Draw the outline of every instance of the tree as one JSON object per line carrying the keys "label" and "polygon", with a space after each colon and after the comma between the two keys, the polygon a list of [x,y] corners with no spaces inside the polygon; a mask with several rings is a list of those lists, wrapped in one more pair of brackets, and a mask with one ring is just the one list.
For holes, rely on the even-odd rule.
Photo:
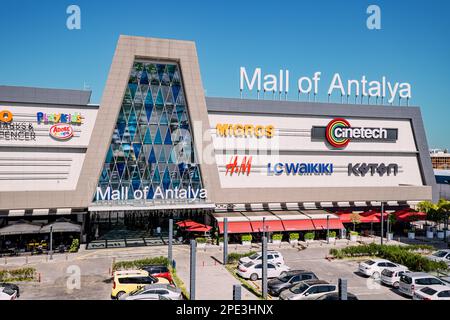
{"label": "tree", "polygon": [[437,204],[433,204],[432,202],[428,201],[424,201],[420,202],[417,206],[418,210],[422,211],[427,213],[427,220],[433,221],[437,225],[444,221],[445,225],[445,228],[448,229],[448,213],[450,210],[450,201],[444,199],[440,199]]}
{"label": "tree", "polygon": [[359,213],[352,213],[350,217],[350,219],[353,224],[353,231],[355,231],[356,225],[357,223],[358,225],[361,221],[361,217]]}

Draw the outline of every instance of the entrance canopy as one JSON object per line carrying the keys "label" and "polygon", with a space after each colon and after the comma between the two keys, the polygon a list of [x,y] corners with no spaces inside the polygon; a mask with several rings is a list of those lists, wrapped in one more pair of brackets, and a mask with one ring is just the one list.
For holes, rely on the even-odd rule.
{"label": "entrance canopy", "polygon": [[214,217],[217,221],[220,233],[224,233],[224,218],[226,217],[228,221],[228,233],[240,233],[263,232],[263,227],[268,232],[299,231],[303,231],[326,230],[327,226],[327,216],[329,229],[342,229],[343,226],[338,216],[323,210],[305,210],[303,211],[267,211],[231,212],[213,213]]}
{"label": "entrance canopy", "polygon": [[50,232],[52,228],[52,232],[66,232],[81,233],[81,226],[77,224],[73,223],[69,220],[67,219],[61,218],[50,224],[43,226],[41,230],[40,229],[40,233],[50,233]]}
{"label": "entrance canopy", "polygon": [[11,225],[9,225],[0,229],[0,236],[13,235],[33,234],[37,234],[40,233],[41,227],[42,226],[38,224],[34,224],[24,220],[20,220],[16,223]]}

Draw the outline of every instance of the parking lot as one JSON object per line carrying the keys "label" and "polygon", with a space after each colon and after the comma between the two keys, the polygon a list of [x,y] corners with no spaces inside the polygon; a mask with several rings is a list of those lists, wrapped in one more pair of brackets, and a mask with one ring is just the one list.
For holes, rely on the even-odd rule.
{"label": "parking lot", "polygon": [[[328,260],[324,258],[328,255],[329,248],[311,248],[301,251],[290,249],[277,249],[283,254],[286,264],[293,270],[297,270],[302,269],[314,272],[320,280],[324,280],[330,283],[337,284],[339,278],[343,278],[347,279],[348,285],[348,292],[355,294],[361,300],[406,300],[407,298],[399,294],[396,290],[381,284],[357,272],[358,266],[358,261],[342,260]],[[261,281],[258,281],[258,286],[261,286]]]}
{"label": "parking lot", "polygon": [[[67,257],[55,255],[54,261],[48,261],[43,257],[33,257],[26,266],[33,266],[41,276],[41,282],[20,283],[21,293],[20,299],[40,299],[44,300],[63,299],[95,299],[105,300],[110,299],[112,282],[111,277],[111,268],[113,261],[132,260],[148,257],[163,256],[167,254],[167,246],[147,248],[110,249],[82,251]],[[314,272],[319,279],[337,284],[339,278],[348,279],[348,292],[355,294],[361,300],[403,300],[407,299],[396,291],[358,273],[358,260],[326,260],[331,245],[322,245],[308,248],[303,250],[298,247],[291,247],[284,243],[281,247],[270,245],[268,249],[280,251],[284,257],[286,264],[293,270],[303,269]],[[204,249],[198,249],[197,256],[197,264],[196,299],[221,299],[228,300],[232,299],[232,286],[241,283],[221,265],[223,252],[216,246],[211,246]],[[189,292],[189,246],[180,245],[174,248],[174,257],[177,263],[177,273]],[[8,267],[19,267],[24,266],[24,257],[11,258],[8,262]],[[245,248],[240,245],[231,245],[228,252],[246,252],[251,248]],[[258,298],[247,290],[243,288],[243,299],[253,300]],[[80,286],[74,286],[73,280],[79,272]],[[257,245],[250,249],[256,251],[261,250]],[[261,288],[261,280],[254,283]]]}

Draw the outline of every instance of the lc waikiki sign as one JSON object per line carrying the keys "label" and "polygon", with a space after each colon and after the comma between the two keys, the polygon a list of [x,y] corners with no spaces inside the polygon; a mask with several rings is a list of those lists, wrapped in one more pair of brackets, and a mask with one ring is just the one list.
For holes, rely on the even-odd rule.
{"label": "lc waikiki sign", "polygon": [[347,119],[340,118],[336,118],[331,120],[326,127],[313,126],[311,133],[312,139],[325,139],[333,148],[342,149],[348,145],[350,141],[378,142],[395,141],[398,139],[398,129],[388,128],[376,128],[356,127],[352,127]]}

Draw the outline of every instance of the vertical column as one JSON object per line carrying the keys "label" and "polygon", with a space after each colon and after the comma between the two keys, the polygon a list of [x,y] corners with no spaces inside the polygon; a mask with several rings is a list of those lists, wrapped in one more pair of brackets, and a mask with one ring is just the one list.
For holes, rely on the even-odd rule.
{"label": "vertical column", "polygon": [[268,287],[267,278],[267,240],[266,236],[263,236],[262,239],[262,296],[265,301],[267,298],[268,290],[267,285]]}
{"label": "vertical column", "polygon": [[224,221],[224,239],[223,256],[223,263],[225,266],[228,262],[228,220],[225,216]]}
{"label": "vertical column", "polygon": [[171,217],[169,220],[169,230],[168,249],[168,257],[169,263],[172,267],[173,265],[173,227],[173,220]]}
{"label": "vertical column", "polygon": [[243,299],[241,297],[241,285],[233,285],[233,300],[239,300]]}
{"label": "vertical column", "polygon": [[191,240],[190,245],[190,300],[195,300],[195,296],[196,292],[195,290],[196,278],[196,242],[195,240]]}
{"label": "vertical column", "polygon": [[347,300],[347,280],[342,278],[339,278],[338,286],[339,300]]}

